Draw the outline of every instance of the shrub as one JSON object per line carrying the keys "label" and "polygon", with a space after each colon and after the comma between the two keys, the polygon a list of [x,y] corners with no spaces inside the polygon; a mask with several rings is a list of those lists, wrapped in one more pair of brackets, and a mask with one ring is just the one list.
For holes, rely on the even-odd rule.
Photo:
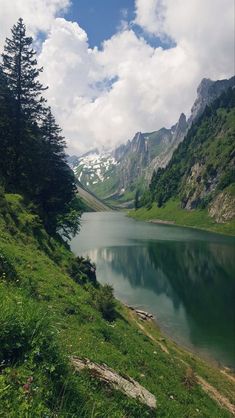
{"label": "shrub", "polygon": [[190,390],[196,385],[197,381],[196,375],[191,367],[188,367],[185,372],[185,376],[184,377],[183,382],[187,389]]}
{"label": "shrub", "polygon": [[228,186],[234,182],[235,182],[235,169],[232,167],[228,167],[220,178],[220,180],[217,187],[218,190],[221,191]]}
{"label": "shrub", "polygon": [[113,287],[107,284],[100,288],[98,293],[96,297],[96,305],[98,309],[102,314],[103,318],[108,321],[112,321],[114,320],[116,316],[115,305],[115,299],[113,295]]}
{"label": "shrub", "polygon": [[88,259],[86,259],[82,257],[76,257],[76,258],[72,260],[68,268],[68,272],[69,274],[77,283],[82,284],[89,282],[93,284],[93,285],[97,285],[96,274],[96,268],[94,264]]}

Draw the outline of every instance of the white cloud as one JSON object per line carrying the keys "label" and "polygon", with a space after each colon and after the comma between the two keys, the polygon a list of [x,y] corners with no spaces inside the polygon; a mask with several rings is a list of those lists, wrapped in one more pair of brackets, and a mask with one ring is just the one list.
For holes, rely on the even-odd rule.
{"label": "white cloud", "polygon": [[163,27],[165,16],[166,2],[163,0],[136,0],[136,14],[134,22],[144,29],[145,31],[156,35],[161,36],[163,32]]}
{"label": "white cloud", "polygon": [[[49,102],[52,106],[58,121],[63,128],[69,147],[69,151],[78,153],[97,146],[111,147],[131,138],[137,130],[150,131],[175,123],[182,111],[188,112],[194,100],[197,85],[203,77],[218,79],[233,75],[233,8],[231,0],[136,0],[136,12],[135,23],[141,26],[143,30],[154,36],[172,38],[176,44],[170,49],[154,48],[141,38],[126,24],[111,38],[104,42],[102,50],[89,48],[88,36],[77,23],[73,23],[60,18],[55,19],[56,9],[50,14],[49,23],[45,23],[45,30],[51,28],[43,45],[39,60],[44,67],[43,81],[50,87],[47,93]],[[52,5],[66,5],[69,1],[49,0]],[[32,0],[22,0],[21,4],[32,3]],[[39,4],[43,4],[47,0],[34,0]],[[17,5],[21,0],[12,0]],[[33,30],[38,30],[35,22]]]}
{"label": "white cloud", "polygon": [[0,0],[0,47],[2,47],[5,41],[5,37],[9,36],[11,27],[15,24],[17,20],[21,17],[23,18],[25,23],[26,23],[28,32],[32,35],[36,35],[40,31],[47,32],[50,28],[51,24],[58,13],[65,11],[68,7],[70,3],[70,0]]}
{"label": "white cloud", "polygon": [[222,77],[234,72],[234,2],[229,0],[149,0],[136,0],[136,15],[135,22],[141,26],[148,32],[162,37],[166,36],[171,38],[175,41],[177,45],[186,43],[194,54],[201,69],[201,73],[207,74],[211,77]]}

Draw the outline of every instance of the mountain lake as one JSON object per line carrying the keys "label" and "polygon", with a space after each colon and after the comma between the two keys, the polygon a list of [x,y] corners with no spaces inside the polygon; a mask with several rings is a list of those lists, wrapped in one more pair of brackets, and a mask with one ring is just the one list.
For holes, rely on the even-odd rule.
{"label": "mountain lake", "polygon": [[164,333],[180,344],[194,351],[202,357],[216,361],[220,365],[235,368],[235,238],[203,231],[169,225],[153,224],[134,220],[119,212],[83,213],[81,231],[71,242],[71,248],[76,255],[88,257],[96,264],[98,281],[102,284],[108,283],[112,285],[116,297],[126,304],[145,310],[153,314]]}

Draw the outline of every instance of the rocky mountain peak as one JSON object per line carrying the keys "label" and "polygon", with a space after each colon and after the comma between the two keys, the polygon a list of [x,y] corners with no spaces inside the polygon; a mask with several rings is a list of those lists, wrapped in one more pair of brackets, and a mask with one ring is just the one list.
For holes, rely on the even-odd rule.
{"label": "rocky mountain peak", "polygon": [[81,155],[79,158],[82,158],[87,157],[91,155],[99,155],[100,152],[99,152],[98,148],[93,148],[95,149],[90,150],[87,152]]}
{"label": "rocky mountain peak", "polygon": [[126,143],[128,144],[122,144],[116,148],[113,152],[113,154],[114,158],[118,161],[122,159],[125,154],[126,150],[126,149],[129,145],[129,142]]}
{"label": "rocky mountain peak", "polygon": [[140,132],[137,132],[134,137],[131,143],[131,151],[133,152],[142,153],[146,151],[146,143],[144,135]]}
{"label": "rocky mountain peak", "polygon": [[197,97],[195,101],[191,110],[191,115],[188,121],[190,127],[194,120],[195,120],[201,115],[207,105],[211,104],[215,99],[221,95],[223,91],[224,91],[230,87],[234,87],[235,83],[235,77],[231,77],[233,78],[223,80],[213,81],[207,78],[203,78],[197,89]]}
{"label": "rocky mountain peak", "polygon": [[177,135],[180,133],[185,133],[187,129],[188,126],[186,117],[184,113],[181,113],[180,117],[177,124],[176,123],[175,131]]}
{"label": "rocky mountain peak", "polygon": [[197,95],[203,97],[207,95],[209,90],[209,89],[214,82],[211,80],[207,78],[203,78],[200,83],[197,89]]}

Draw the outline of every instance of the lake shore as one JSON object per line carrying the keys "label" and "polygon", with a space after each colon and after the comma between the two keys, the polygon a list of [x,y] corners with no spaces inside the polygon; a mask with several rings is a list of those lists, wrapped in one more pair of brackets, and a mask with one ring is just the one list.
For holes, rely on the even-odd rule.
{"label": "lake shore", "polygon": [[[235,387],[235,375],[233,370],[226,366],[222,366],[212,358],[206,359],[202,358],[199,354],[185,346],[174,340],[162,330],[156,318],[152,314],[134,307],[124,304],[123,304],[126,314],[125,316],[139,328],[144,335],[156,345],[157,345],[164,354],[176,362],[178,361],[187,367],[188,373],[193,367],[195,380],[208,395],[221,406],[229,411],[234,417],[235,411],[235,406],[232,393],[233,394]],[[218,378],[220,382],[220,386],[215,387],[214,384]],[[228,397],[223,394],[225,389]]]}
{"label": "lake shore", "polygon": [[169,200],[164,207],[158,208],[156,204],[155,204],[149,209],[142,207],[136,210],[133,209],[127,212],[127,216],[137,220],[145,221],[150,223],[175,225],[176,226],[186,227],[225,235],[230,236],[235,236],[235,220],[226,223],[220,224],[215,222],[208,214],[206,209],[195,210],[189,211],[181,208],[178,200]]}
{"label": "lake shore", "polygon": [[[115,371],[129,375],[155,395],[160,414],[168,408],[172,408],[168,415],[173,417],[177,407],[177,417],[184,417],[187,410],[188,416],[213,416],[230,417],[233,410],[234,375],[212,359],[206,358],[199,354],[209,353],[224,364],[233,365],[228,347],[230,338],[223,331],[228,320],[228,315],[223,315],[226,310],[224,304],[220,304],[225,274],[231,276],[225,256],[232,260],[229,238],[172,227],[153,227],[147,223],[135,222],[119,212],[86,214],[83,215],[81,232],[79,236],[73,240],[71,247],[75,255],[89,257],[96,265],[97,280],[103,285],[110,284],[113,288],[116,299],[117,319],[112,323],[107,323],[105,329],[96,326],[95,321],[87,322],[83,325],[83,330],[88,328],[89,336],[83,336],[79,349],[79,357],[86,357],[98,364],[105,363]],[[210,413],[203,412],[202,401],[204,395],[209,396]],[[232,294],[224,289],[226,298],[226,308],[230,305],[228,296]],[[212,412],[213,400],[221,410]],[[220,314],[220,320],[214,313],[215,304]],[[217,335],[225,341],[217,346]],[[91,326],[95,337],[90,344]],[[209,320],[204,330],[205,314]],[[191,407],[185,406],[189,395]],[[193,385],[189,393],[185,384]],[[209,264],[211,268],[205,271],[204,266]],[[191,313],[198,305],[198,313]],[[199,394],[200,400],[195,400],[195,394]],[[198,354],[197,350],[202,348],[202,353]],[[210,306],[210,299],[215,302]],[[190,346],[195,343],[195,350]],[[226,351],[221,356],[221,349]],[[66,336],[70,338],[68,329]]]}
{"label": "lake shore", "polygon": [[175,221],[169,221],[157,219],[150,219],[152,220],[148,220],[147,222],[155,224],[160,224],[171,225],[175,225]]}
{"label": "lake shore", "polygon": [[[141,320],[141,321],[145,329],[145,324],[150,324],[151,322],[153,328],[156,327],[162,335],[162,338],[159,339],[159,341],[167,341],[175,347],[185,352],[189,355],[194,356],[198,361],[202,361],[214,367],[223,372],[231,373],[231,377],[235,380],[235,368],[229,366],[222,363],[214,358],[208,354],[209,355],[203,355],[192,346],[187,345],[180,341],[180,339],[174,339],[170,334],[165,331],[159,322],[156,316],[144,310],[124,303],[124,306],[135,313],[137,317]],[[167,349],[163,350],[163,351],[167,352]]]}
{"label": "lake shore", "polygon": [[[232,290],[234,238],[198,231],[191,228],[179,228],[175,225],[157,225],[153,226],[147,222],[137,222],[117,212],[109,213],[85,214],[82,221],[82,228],[79,237],[73,240],[72,249],[75,254],[80,254],[93,260],[97,267],[97,279],[102,285],[107,283],[114,287],[116,297],[124,303],[147,311],[156,316],[163,330],[177,342],[207,358],[215,358],[222,364],[234,367],[234,359],[232,353],[232,331],[231,326],[224,326],[231,323]],[[214,305],[210,303],[212,296],[220,313],[219,319],[214,309]],[[226,275],[232,279],[227,287],[223,279]],[[208,329],[204,327],[203,315],[207,315]],[[209,269],[205,270],[204,265],[210,265]],[[216,320],[218,326],[214,326]]]}

